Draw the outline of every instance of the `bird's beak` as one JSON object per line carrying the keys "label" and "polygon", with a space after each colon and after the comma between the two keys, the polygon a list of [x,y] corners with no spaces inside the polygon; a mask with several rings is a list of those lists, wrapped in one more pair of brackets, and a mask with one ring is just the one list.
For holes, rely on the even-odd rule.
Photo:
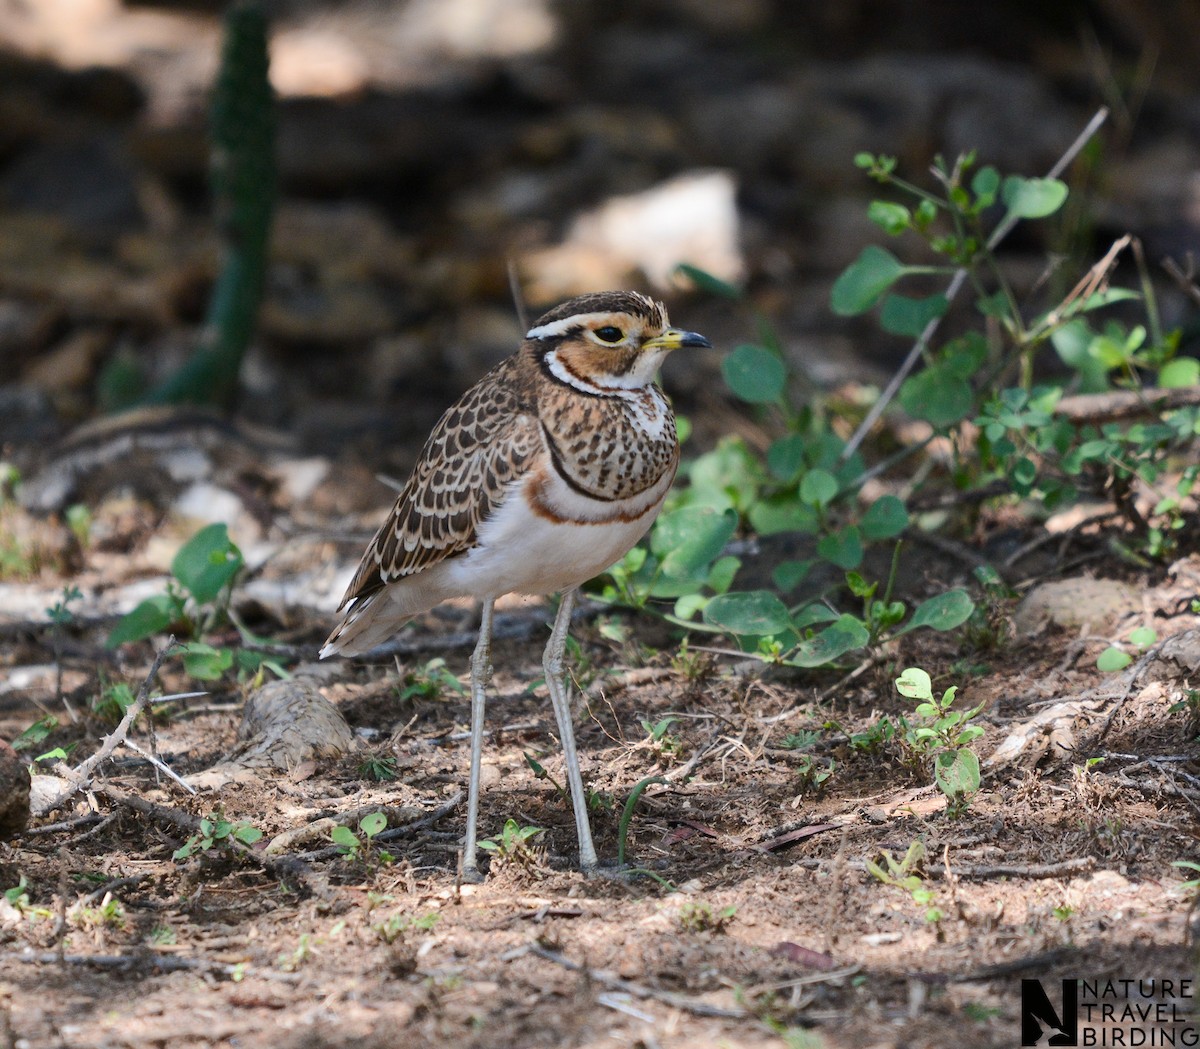
{"label": "bird's beak", "polygon": [[642,345],[642,349],[660,349],[669,351],[684,347],[711,348],[711,344],[708,339],[697,333],[674,328],[667,328],[659,336],[646,340]]}

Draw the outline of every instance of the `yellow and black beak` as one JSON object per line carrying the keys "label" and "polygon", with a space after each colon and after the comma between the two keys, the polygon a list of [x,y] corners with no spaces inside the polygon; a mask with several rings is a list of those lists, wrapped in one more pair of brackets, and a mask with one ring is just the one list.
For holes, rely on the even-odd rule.
{"label": "yellow and black beak", "polygon": [[659,335],[642,343],[642,350],[660,349],[669,351],[685,347],[708,348],[712,345],[708,339],[697,333],[674,328],[667,328]]}

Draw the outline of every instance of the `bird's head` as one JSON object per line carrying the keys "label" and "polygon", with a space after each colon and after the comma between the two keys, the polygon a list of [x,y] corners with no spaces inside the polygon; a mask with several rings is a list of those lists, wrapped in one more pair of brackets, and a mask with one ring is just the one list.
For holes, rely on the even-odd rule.
{"label": "bird's head", "polygon": [[638,389],[652,383],[666,354],[681,347],[711,347],[710,341],[696,333],[671,327],[663,304],[636,292],[616,291],[586,295],[567,301],[539,318],[525,336],[554,378],[588,392],[621,389]]}

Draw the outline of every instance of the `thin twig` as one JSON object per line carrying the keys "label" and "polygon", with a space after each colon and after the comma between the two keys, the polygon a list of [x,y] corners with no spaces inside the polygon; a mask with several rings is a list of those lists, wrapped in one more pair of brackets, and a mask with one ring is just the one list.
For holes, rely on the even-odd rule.
{"label": "thin twig", "polygon": [[150,753],[126,737],[121,743],[145,759],[175,782],[190,794],[196,794],[197,790],[156,756]]}
{"label": "thin twig", "polygon": [[[852,455],[898,392],[901,385],[921,357],[941,322],[940,316],[931,319],[919,336],[902,364],[842,450],[840,457],[843,462]],[[1055,178],[1065,170],[1108,117],[1108,107],[1101,107],[1080,134],[1049,171],[1047,178]],[[993,251],[1020,219],[1011,211],[993,231],[986,243],[986,251]],[[955,271],[945,293],[947,303],[953,302],[968,277],[968,268],[962,267]]]}
{"label": "thin twig", "polygon": [[69,785],[55,797],[40,805],[30,814],[37,817],[60,807],[72,796],[87,785],[95,768],[110,756],[127,738],[129,732],[137,718],[144,710],[148,703],[150,690],[165,658],[176,649],[175,639],[172,635],[157,653],[154,661],[143,681],[135,700],[127,709],[121,721],[110,735],[104,738],[96,752],[64,777]]}

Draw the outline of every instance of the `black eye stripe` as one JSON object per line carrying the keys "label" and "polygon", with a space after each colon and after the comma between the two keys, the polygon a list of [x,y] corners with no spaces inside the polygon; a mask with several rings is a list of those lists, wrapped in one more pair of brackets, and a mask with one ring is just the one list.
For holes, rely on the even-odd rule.
{"label": "black eye stripe", "polygon": [[600,340],[607,343],[614,344],[623,340],[624,336],[624,332],[618,327],[611,325],[606,325],[594,330],[593,334]]}

